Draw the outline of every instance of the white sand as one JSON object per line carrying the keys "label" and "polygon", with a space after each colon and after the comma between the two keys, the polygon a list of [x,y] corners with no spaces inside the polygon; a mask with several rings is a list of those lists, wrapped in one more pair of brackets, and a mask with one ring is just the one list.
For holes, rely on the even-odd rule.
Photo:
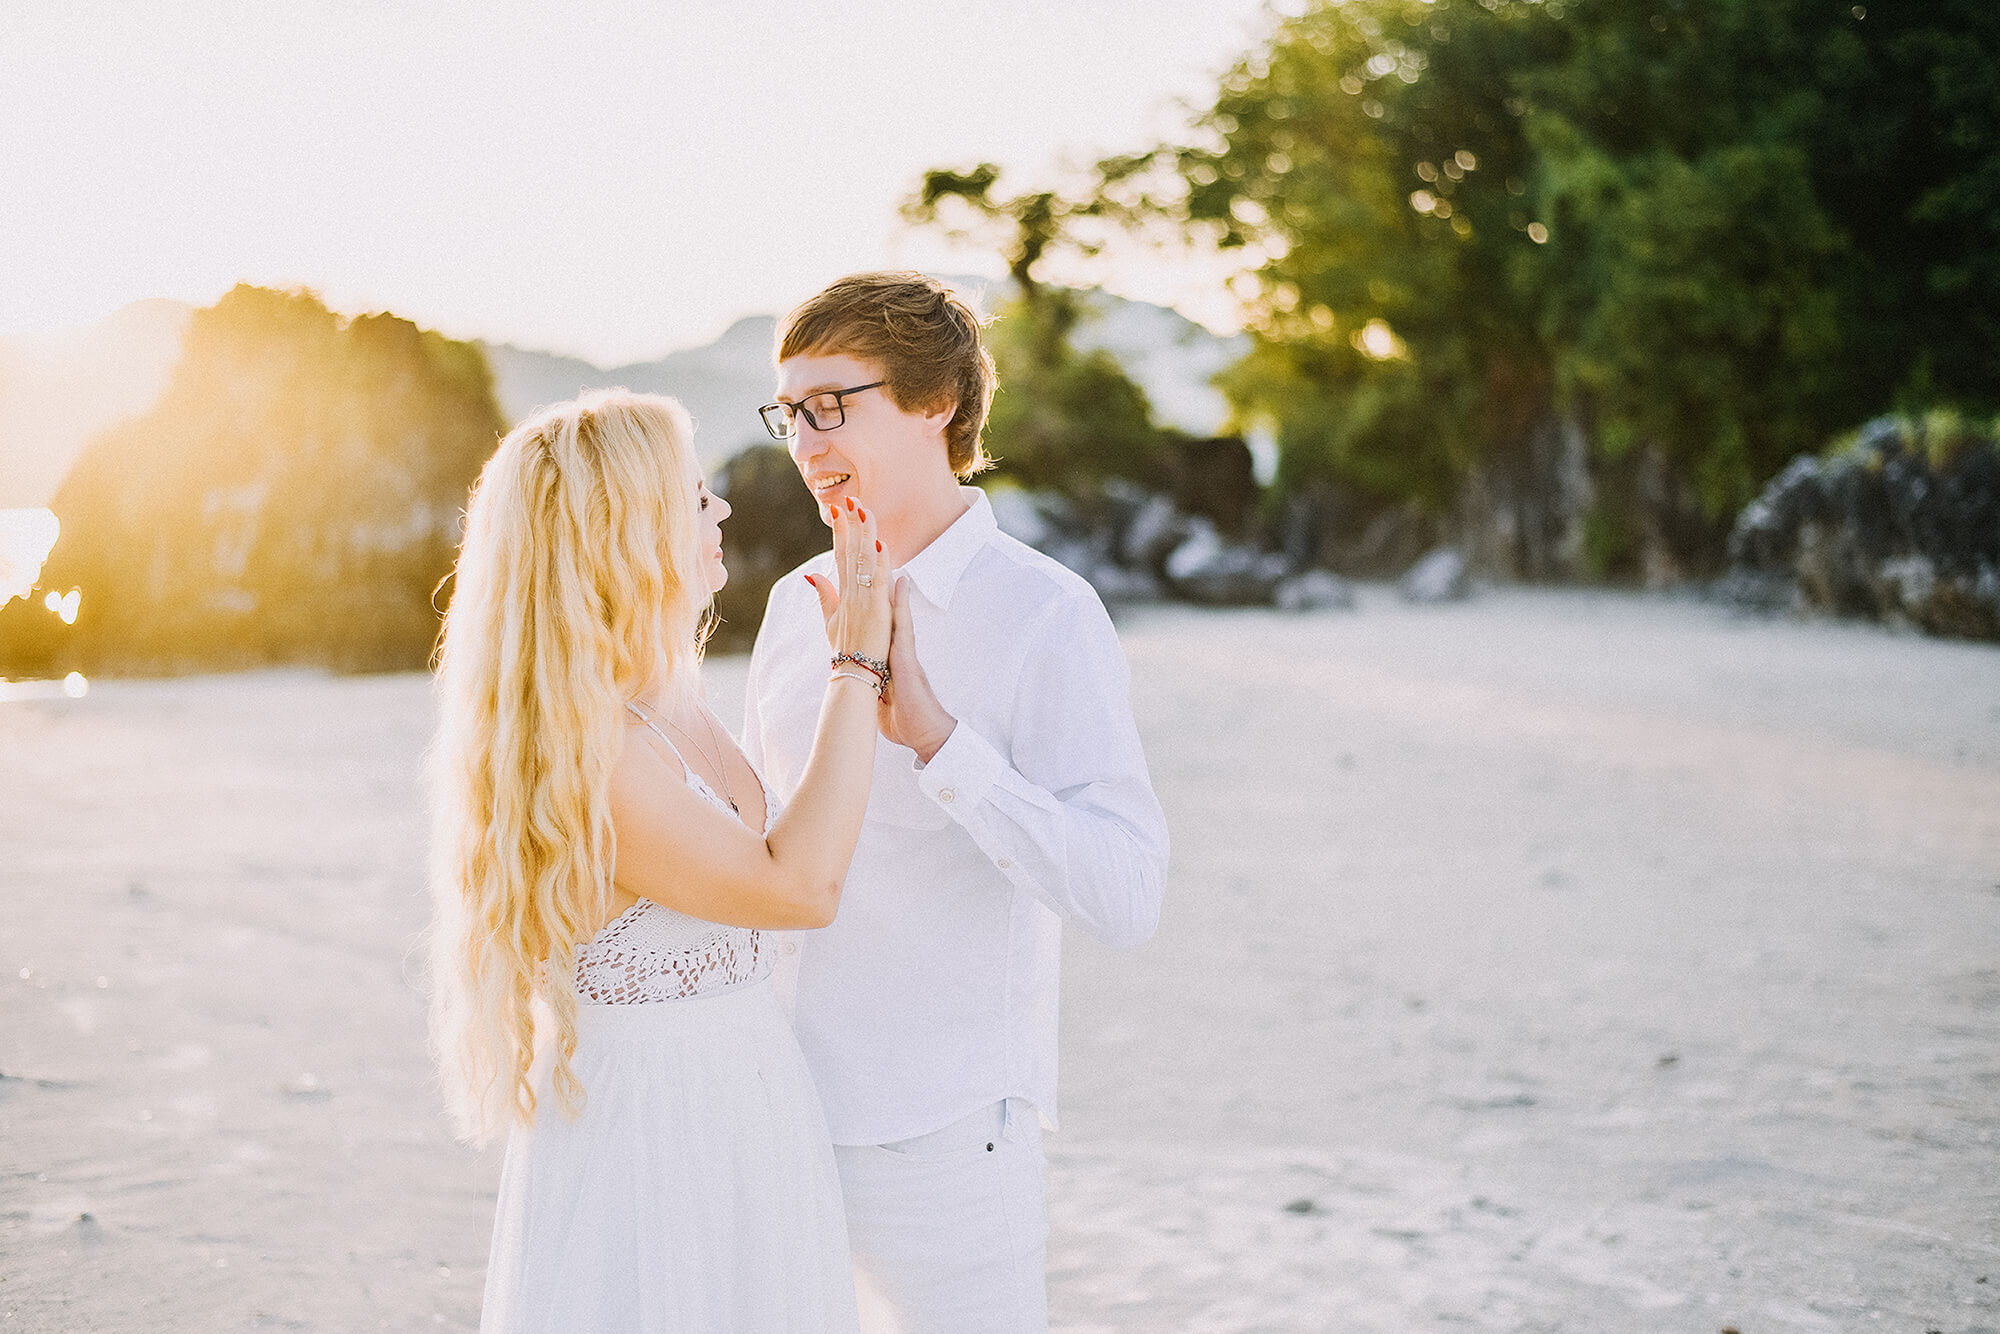
{"label": "white sand", "polygon": [[[1166,924],[1145,950],[1116,955],[1073,933],[1064,978],[1064,1133],[1052,1138],[1052,1301],[1060,1330],[1995,1331],[2000,1315],[2000,651],[1839,625],[1745,622],[1699,605],[1612,595],[1508,590],[1456,608],[1409,609],[1374,591],[1355,615],[1141,613],[1123,626],[1143,732],[1177,841]],[[0,703],[0,1330],[471,1329],[475,1319],[496,1161],[450,1144],[427,1082],[413,938],[424,916],[416,768],[429,714],[424,680],[279,674],[95,686],[87,697]],[[732,717],[742,661],[712,664],[711,690]]]}

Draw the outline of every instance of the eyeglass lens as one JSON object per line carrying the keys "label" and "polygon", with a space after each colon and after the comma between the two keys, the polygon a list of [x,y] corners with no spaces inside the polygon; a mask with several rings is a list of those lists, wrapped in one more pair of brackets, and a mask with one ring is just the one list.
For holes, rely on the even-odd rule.
{"label": "eyeglass lens", "polygon": [[832,391],[807,398],[794,406],[776,402],[760,410],[768,430],[779,438],[789,438],[797,433],[796,415],[803,414],[813,429],[823,431],[835,429],[844,424],[844,405],[840,396]]}

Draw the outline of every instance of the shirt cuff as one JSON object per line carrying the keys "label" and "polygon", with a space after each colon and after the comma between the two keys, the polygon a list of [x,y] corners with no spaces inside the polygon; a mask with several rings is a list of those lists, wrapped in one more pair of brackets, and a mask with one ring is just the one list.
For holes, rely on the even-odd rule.
{"label": "shirt cuff", "polygon": [[915,766],[919,789],[957,819],[959,810],[968,810],[984,801],[1009,767],[1007,760],[961,717],[948,739],[927,764]]}

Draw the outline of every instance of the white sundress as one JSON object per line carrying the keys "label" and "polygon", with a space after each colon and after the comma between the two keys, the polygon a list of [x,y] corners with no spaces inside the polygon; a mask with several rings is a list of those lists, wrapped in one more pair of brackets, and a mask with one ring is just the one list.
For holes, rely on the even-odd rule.
{"label": "white sundress", "polygon": [[[772,945],[760,931],[706,922],[643,898],[597,933],[579,954],[576,1072],[586,1093],[585,1109],[573,1122],[559,1109],[545,1068],[538,1073],[536,1124],[511,1134],[502,1171],[480,1328],[483,1334],[817,1334],[858,1329],[844,1214],[829,1132],[790,1024],[771,992]],[[730,809],[682,759],[688,782],[705,798]],[[776,804],[766,787],[766,831]]]}

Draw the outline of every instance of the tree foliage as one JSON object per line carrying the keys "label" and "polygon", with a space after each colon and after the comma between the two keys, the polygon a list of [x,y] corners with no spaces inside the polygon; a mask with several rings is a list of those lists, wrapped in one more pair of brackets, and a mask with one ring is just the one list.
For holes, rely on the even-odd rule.
{"label": "tree foliage", "polygon": [[1063,246],[1090,252],[1095,245],[1078,237],[1079,223],[1111,214],[1115,205],[1090,192],[1027,191],[1010,197],[996,194],[1000,169],[983,163],[966,171],[930,170],[903,212],[913,222],[943,225],[958,239],[977,238],[998,250],[1007,264],[1012,292],[997,310],[988,343],[1000,376],[984,439],[997,476],[1029,487],[1084,492],[1112,476],[1157,485],[1166,467],[1162,449],[1179,434],[1154,425],[1146,395],[1107,351],[1078,351],[1071,336],[1087,314],[1080,291],[1045,281],[1039,270],[1051,251]]}
{"label": "tree foliage", "polygon": [[1441,508],[1468,471],[1514,457],[1551,412],[1581,423],[1603,462],[1646,450],[1713,517],[1739,506],[1788,456],[1885,407],[1947,399],[1989,410],[2000,396],[2000,12],[1978,0],[1862,7],[1811,0],[1323,0],[1278,24],[1269,40],[1223,79],[1199,142],[1166,150],[1186,188],[1173,207],[1224,245],[1261,247],[1248,302],[1256,348],[1227,384],[1240,408],[1278,426],[1286,482],[1320,477]]}
{"label": "tree foliage", "polygon": [[63,533],[42,574],[43,589],[81,590],[75,627],[67,629],[33,601],[0,611],[0,672],[181,670],[299,661],[351,669],[416,668],[426,664],[439,624],[432,598],[452,566],[465,496],[503,426],[481,351],[385,314],[342,320],[311,295],[240,286],[189,322],[180,363],[153,410],[88,444],[52,503]]}

